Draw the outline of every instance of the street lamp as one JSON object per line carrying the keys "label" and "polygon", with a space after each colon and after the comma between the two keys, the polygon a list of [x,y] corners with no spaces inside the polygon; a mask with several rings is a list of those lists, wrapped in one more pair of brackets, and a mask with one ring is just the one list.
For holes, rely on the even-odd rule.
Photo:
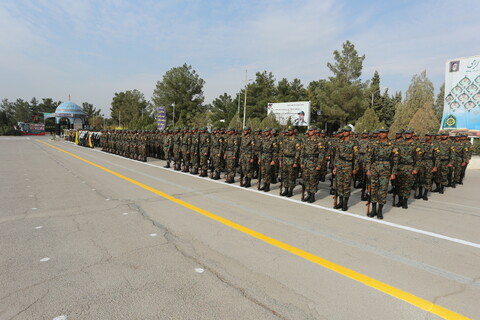
{"label": "street lamp", "polygon": [[243,128],[245,128],[246,120],[246,108],[247,90],[247,86],[248,82],[254,80],[252,79],[248,79],[247,81],[247,71],[246,69],[245,80],[245,91],[244,104],[243,121]]}

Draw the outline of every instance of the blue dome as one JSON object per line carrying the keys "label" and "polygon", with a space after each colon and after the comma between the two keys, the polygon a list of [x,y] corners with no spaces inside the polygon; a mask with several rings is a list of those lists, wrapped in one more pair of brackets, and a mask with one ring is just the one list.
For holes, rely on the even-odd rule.
{"label": "blue dome", "polygon": [[55,113],[69,113],[85,115],[85,114],[81,107],[74,103],[70,101],[66,101],[68,102],[64,102],[57,107],[55,111]]}

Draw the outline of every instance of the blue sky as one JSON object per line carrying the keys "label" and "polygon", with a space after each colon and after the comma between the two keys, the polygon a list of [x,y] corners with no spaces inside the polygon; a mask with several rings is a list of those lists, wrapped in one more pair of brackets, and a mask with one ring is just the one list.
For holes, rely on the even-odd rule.
{"label": "blue sky", "polygon": [[340,48],[347,39],[354,43],[358,52],[366,55],[362,80],[369,80],[376,69],[380,72],[382,88],[388,88],[390,93],[401,90],[405,92],[413,75],[426,70],[437,91],[443,82],[445,61],[453,58],[480,55],[480,1],[352,1],[315,0],[295,1],[274,0],[258,1],[179,1],[147,0],[143,1],[113,0],[94,1],[68,0],[1,0],[0,5],[0,98],[23,99],[50,97],[56,100],[66,101],[70,93],[72,101],[79,103],[88,101],[108,115],[111,101],[115,92],[138,89],[150,100],[157,81],[170,69],[188,63],[206,81],[204,92],[206,104],[225,92],[234,95],[242,87],[246,69],[252,79],[256,72],[271,71],[277,80],[299,78],[306,87],[311,80],[324,79],[331,75],[325,64],[333,61],[333,51]]}

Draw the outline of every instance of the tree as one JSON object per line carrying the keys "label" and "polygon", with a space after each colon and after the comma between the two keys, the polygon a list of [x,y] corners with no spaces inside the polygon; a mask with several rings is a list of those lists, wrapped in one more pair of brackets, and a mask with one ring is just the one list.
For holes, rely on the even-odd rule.
{"label": "tree", "polygon": [[381,97],[381,106],[376,112],[379,118],[379,120],[387,126],[391,126],[393,122],[394,117],[395,113],[395,108],[397,103],[401,102],[401,95],[399,96],[397,91],[396,96],[390,96],[387,88]]}
{"label": "tree", "polygon": [[8,99],[4,99],[1,101],[0,108],[0,113],[1,111],[0,120],[0,125],[3,125],[10,126],[15,124],[15,108],[14,103],[8,101]]}
{"label": "tree", "polygon": [[166,72],[162,80],[157,82],[152,99],[154,107],[165,106],[167,109],[167,119],[173,119],[173,106],[175,106],[175,118],[184,120],[187,125],[198,115],[206,111],[206,109],[203,105],[204,100],[203,91],[203,87],[205,82],[190,65],[185,64],[182,66],[173,68]]}
{"label": "tree", "polygon": [[53,99],[49,98],[42,98],[42,102],[40,103],[38,107],[39,111],[43,113],[43,112],[50,113],[54,113],[56,109],[61,103],[60,101],[54,102]]}
{"label": "tree", "polygon": [[357,119],[364,113],[365,109],[369,104],[365,97],[364,89],[365,85],[361,82],[360,78],[363,66],[362,66],[365,56],[359,56],[353,44],[348,41],[343,44],[343,49],[341,53],[336,50],[334,52],[334,64],[328,63],[327,65],[332,72],[334,76],[327,81],[316,83],[312,93],[316,96],[314,100],[321,107],[322,115],[324,121],[333,122],[337,122],[341,125],[345,125]]}
{"label": "tree", "polygon": [[28,102],[23,100],[24,99],[17,99],[15,103],[14,104],[15,115],[14,116],[15,122],[31,122],[33,119],[32,112],[31,114],[30,106]]}
{"label": "tree", "polygon": [[358,132],[363,132],[364,130],[371,131],[372,131],[379,128],[384,125],[379,119],[379,118],[376,113],[372,107],[368,107],[365,111],[362,117],[361,117],[356,121],[355,126],[355,131]]}
{"label": "tree", "polygon": [[445,88],[445,84],[444,82],[440,88],[440,91],[437,96],[434,106],[434,112],[436,117],[439,122],[441,122],[443,115],[444,108]]}
{"label": "tree", "polygon": [[[209,105],[208,109],[212,114],[211,118],[214,127],[220,127],[224,123],[230,123],[231,120],[237,112],[239,106],[232,100],[231,96],[225,93],[217,98]],[[223,119],[223,122],[219,121]]]}
{"label": "tree", "polygon": [[100,116],[100,110],[98,110],[91,104],[87,102],[83,102],[82,105],[82,110],[85,112],[86,116],[85,120],[88,122],[92,117],[96,117]]}
{"label": "tree", "polygon": [[413,128],[417,134],[418,133],[423,134],[434,131],[438,131],[439,127],[440,127],[440,123],[435,115],[435,113],[432,104],[428,101],[424,106],[417,110],[417,111],[411,119],[408,126]]}
{"label": "tree", "polygon": [[433,83],[426,77],[426,71],[424,71],[419,75],[414,75],[411,83],[406,93],[405,101],[397,104],[395,114],[394,121],[390,130],[390,135],[393,136],[398,130],[407,128],[410,121],[418,110],[426,104],[433,105],[434,97],[434,90]]}
{"label": "tree", "polygon": [[[267,113],[266,109],[269,102],[274,101],[276,94],[275,78],[271,72],[264,71],[262,72],[257,72],[255,81],[247,86],[247,108],[246,112],[247,114],[247,118],[258,118],[262,119],[266,117]],[[241,97],[245,97],[245,92],[246,91],[242,90]]]}
{"label": "tree", "polygon": [[238,113],[236,113],[229,123],[229,128],[233,128],[237,130],[242,130],[242,122],[240,118]]}
{"label": "tree", "polygon": [[275,99],[269,102],[287,102],[300,101],[304,101],[308,99],[307,92],[300,80],[296,78],[291,82],[284,78],[280,82],[279,80],[276,90],[276,94]]}
{"label": "tree", "polygon": [[272,128],[280,128],[281,126],[278,121],[277,121],[274,113],[272,111],[270,114],[261,121],[261,126],[260,124],[261,129]]}
{"label": "tree", "polygon": [[117,93],[113,97],[110,110],[112,119],[114,123],[118,123],[122,127],[126,128],[131,121],[136,117],[137,118],[143,115],[149,115],[147,108],[148,104],[144,97],[143,93],[135,89],[133,90]]}

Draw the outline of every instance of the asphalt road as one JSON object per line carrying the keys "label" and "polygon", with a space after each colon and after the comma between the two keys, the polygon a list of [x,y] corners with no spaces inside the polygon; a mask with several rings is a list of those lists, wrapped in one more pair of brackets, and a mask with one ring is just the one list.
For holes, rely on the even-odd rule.
{"label": "asphalt road", "polygon": [[356,190],[347,213],[331,209],[333,200],[323,182],[314,205],[300,203],[299,187],[292,199],[278,197],[279,183],[268,193],[182,173],[162,168],[164,162],[150,158],[146,164],[44,137],[0,137],[0,319],[359,319],[480,319],[480,170],[468,170],[464,185],[454,189],[449,188],[444,195],[432,194],[429,201],[410,200],[410,209],[392,208],[390,198],[382,221],[365,217],[365,208]]}

